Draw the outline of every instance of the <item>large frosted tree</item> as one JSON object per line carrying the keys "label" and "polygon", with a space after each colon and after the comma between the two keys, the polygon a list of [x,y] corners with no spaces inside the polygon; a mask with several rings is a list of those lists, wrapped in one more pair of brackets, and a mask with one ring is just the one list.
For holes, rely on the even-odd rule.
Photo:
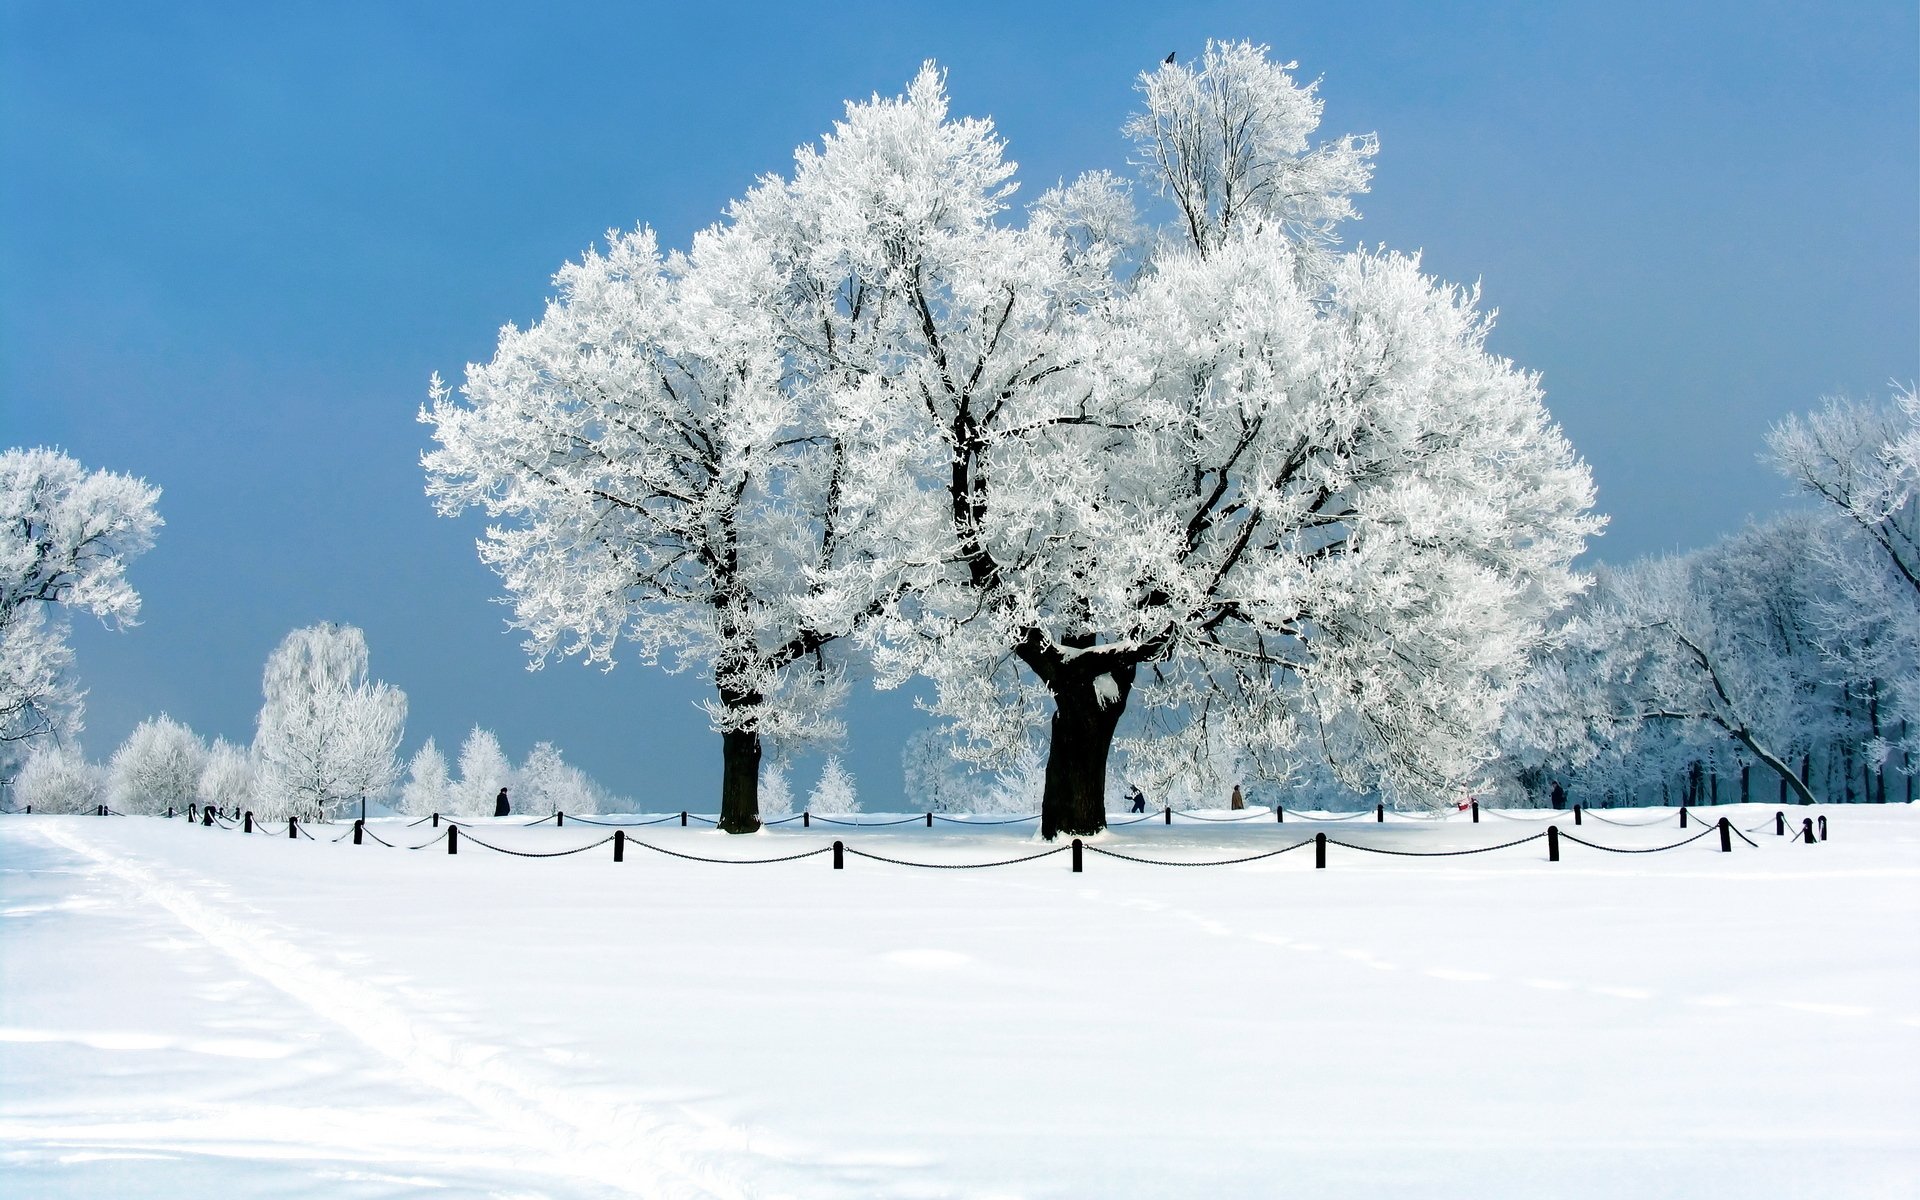
{"label": "large frosted tree", "polygon": [[126,563],[150,547],[161,520],[154,509],[160,492],[139,479],[103,470],[88,472],[72,458],[56,450],[37,448],[0,452],[0,766],[14,759],[31,738],[71,739],[81,728],[81,694],[70,675],[72,654],[66,640],[69,613],[86,612],[117,628],[136,623],[140,598],[125,576]]}
{"label": "large frosted tree", "polygon": [[500,574],[536,665],[557,653],[612,667],[623,646],[641,662],[703,672],[715,690],[705,709],[722,742],[721,827],[732,833],[758,829],[757,785],[763,738],[833,740],[841,731],[833,712],[844,691],[840,671],[825,655],[858,615],[822,593],[822,573],[860,561],[861,503],[845,489],[848,432],[825,420],[794,376],[786,347],[762,298],[776,283],[770,244],[723,224],[698,235],[690,253],[662,256],[651,230],[608,234],[608,246],[562,268],[543,318],[525,330],[507,326],[491,362],[470,366],[458,399],[435,380],[433,404],[422,413],[440,447],[425,457],[430,493],[446,515],[477,506],[496,520],[479,544],[481,557]]}
{"label": "large frosted tree", "polygon": [[1007,221],[1012,171],[989,121],[949,119],[940,73],[927,67],[902,97],[853,106],[819,148],[800,152],[792,181],[767,181],[735,211],[744,225],[781,241],[783,327],[823,378],[846,378],[828,405],[865,421],[886,477],[865,487],[905,498],[892,522],[908,589],[866,630],[884,681],[932,678],[938,711],[969,732],[981,757],[1006,754],[1037,722],[1050,724],[1042,828],[1047,836],[1101,829],[1107,762],[1122,712],[1141,701],[1151,717],[1131,749],[1147,763],[1191,762],[1222,739],[1247,749],[1253,769],[1278,774],[1304,745],[1354,779],[1383,783],[1413,797],[1441,797],[1487,757],[1504,687],[1546,617],[1580,587],[1567,566],[1593,528],[1590,479],[1544,411],[1537,379],[1488,352],[1474,294],[1434,281],[1403,255],[1332,252],[1332,227],[1365,181],[1370,138],[1311,144],[1319,103],[1256,47],[1213,45],[1197,68],[1167,68],[1142,80],[1150,113],[1133,124],[1150,180],[1178,200],[1172,227],[1144,239],[1120,181],[1096,174],[1038,198],[1021,226]]}

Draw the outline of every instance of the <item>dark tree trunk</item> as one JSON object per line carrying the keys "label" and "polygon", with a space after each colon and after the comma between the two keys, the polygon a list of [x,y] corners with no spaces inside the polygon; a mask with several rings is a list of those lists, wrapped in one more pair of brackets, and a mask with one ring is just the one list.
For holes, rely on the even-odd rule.
{"label": "dark tree trunk", "polygon": [[726,731],[722,735],[723,767],[719,829],[729,833],[753,833],[760,828],[757,799],[761,748],[757,731]]}
{"label": "dark tree trunk", "polygon": [[1125,707],[1132,671],[1128,670],[1124,679],[1114,681],[1119,694],[1102,705],[1090,679],[1059,679],[1054,688],[1055,712],[1052,721],[1041,813],[1041,836],[1049,841],[1061,834],[1084,837],[1105,829],[1105,789],[1108,759],[1114,734]]}

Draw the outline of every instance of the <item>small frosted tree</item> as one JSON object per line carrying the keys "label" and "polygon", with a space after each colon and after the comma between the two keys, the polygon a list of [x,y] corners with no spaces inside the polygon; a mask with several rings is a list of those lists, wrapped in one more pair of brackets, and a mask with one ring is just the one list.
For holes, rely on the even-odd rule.
{"label": "small frosted tree", "polygon": [[947,731],[939,729],[924,729],[911,736],[902,751],[903,784],[910,803],[916,803],[929,812],[957,812],[974,810],[985,782],[954,754],[952,740]]}
{"label": "small frosted tree", "polygon": [[77,745],[61,744],[48,740],[36,744],[27,757],[15,782],[15,795],[19,804],[30,807],[37,813],[90,813],[107,798],[107,773],[105,769],[88,761]]}
{"label": "small frosted tree", "polygon": [[148,814],[184,808],[198,798],[200,778],[207,761],[206,746],[188,727],[164,714],[141,722],[112,757],[109,765],[111,806],[131,814]]}
{"label": "small frosted tree", "polygon": [[583,771],[565,762],[561,752],[550,742],[543,741],[536,744],[517,773],[513,801],[518,811],[536,814],[557,812],[591,814],[599,810],[600,791]]}
{"label": "small frosted tree", "polygon": [[494,733],[476,725],[464,741],[459,756],[460,779],[452,790],[454,811],[467,816],[491,816],[494,812],[498,791],[514,782],[512,765]]}
{"label": "small frosted tree", "polygon": [[794,808],[794,798],[786,762],[776,759],[763,766],[761,774],[759,805],[763,819],[778,819],[792,815]]}
{"label": "small frosted tree", "polygon": [[201,802],[221,810],[246,809],[254,803],[258,785],[258,768],[248,748],[217,739],[209,749],[199,778],[198,791]]}
{"label": "small frosted tree", "polygon": [[66,641],[69,612],[87,612],[116,629],[136,623],[140,598],[125,578],[126,563],[150,547],[161,520],[154,509],[160,492],[139,479],[102,470],[89,473],[75,460],[53,449],[10,449],[0,454],[0,767],[13,760],[31,739],[72,739],[81,729],[82,695],[70,678],[72,655]]}
{"label": "small frosted tree", "polygon": [[254,746],[260,766],[260,816],[319,820],[350,803],[379,799],[389,792],[399,773],[397,750],[404,728],[407,698],[395,687],[369,678],[366,639],[358,628],[328,623],[292,631],[269,658],[263,678],[264,704],[259,715]]}
{"label": "small frosted tree", "polygon": [[839,815],[859,812],[856,781],[837,755],[828,755],[819,778],[808,799],[809,810],[817,814]]}
{"label": "small frosted tree", "polygon": [[451,782],[447,761],[430,736],[410,760],[407,778],[401,787],[401,808],[407,816],[424,817],[436,812],[450,811]]}

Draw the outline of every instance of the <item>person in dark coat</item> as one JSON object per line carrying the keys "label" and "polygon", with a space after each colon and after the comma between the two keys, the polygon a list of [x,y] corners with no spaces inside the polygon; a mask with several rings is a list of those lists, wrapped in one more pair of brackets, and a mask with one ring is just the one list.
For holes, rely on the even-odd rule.
{"label": "person in dark coat", "polygon": [[1129,785],[1128,798],[1131,803],[1129,811],[1133,813],[1144,813],[1146,801],[1144,795],[1136,785]]}
{"label": "person in dark coat", "polygon": [[510,815],[510,808],[507,789],[503,786],[497,794],[494,817],[504,817]]}
{"label": "person in dark coat", "polygon": [[1559,781],[1555,780],[1551,783],[1550,800],[1552,808],[1559,810],[1565,809],[1567,804],[1567,795]]}

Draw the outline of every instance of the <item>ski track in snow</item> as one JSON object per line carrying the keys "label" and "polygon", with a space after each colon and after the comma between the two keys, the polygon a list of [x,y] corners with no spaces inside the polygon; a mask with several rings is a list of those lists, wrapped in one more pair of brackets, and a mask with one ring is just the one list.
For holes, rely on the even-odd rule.
{"label": "ski track in snow", "polygon": [[[538,1160],[571,1174],[630,1194],[666,1200],[743,1200],[754,1193],[734,1168],[745,1166],[744,1132],[698,1121],[691,1113],[672,1116],[651,1107],[603,1104],[571,1098],[565,1089],[536,1080],[514,1069],[508,1048],[454,1038],[432,1027],[393,997],[326,966],[261,925],[225,916],[194,896],[193,890],[118,852],[111,855],[69,831],[49,824],[38,828],[47,839],[131,887],[246,970],[397,1064],[410,1079],[470,1104]],[[204,894],[215,889],[205,881],[192,881]]]}

